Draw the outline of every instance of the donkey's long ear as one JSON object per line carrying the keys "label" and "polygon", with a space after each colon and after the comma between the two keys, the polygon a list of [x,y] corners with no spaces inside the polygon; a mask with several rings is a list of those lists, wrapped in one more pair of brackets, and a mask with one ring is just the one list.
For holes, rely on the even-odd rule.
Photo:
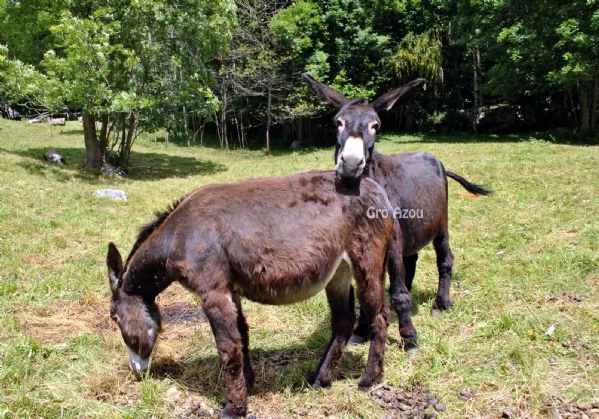
{"label": "donkey's long ear", "polygon": [[323,101],[339,109],[349,101],[343,94],[335,89],[324,84],[318,81],[311,76],[307,73],[303,73],[302,76],[307,82],[319,98]]}
{"label": "donkey's long ear", "polygon": [[108,247],[108,251],[106,261],[107,266],[108,270],[110,288],[113,293],[122,286],[122,282],[123,266],[122,258],[117,248],[114,243],[110,242]]}
{"label": "donkey's long ear", "polygon": [[408,101],[420,88],[426,81],[424,78],[418,78],[396,89],[390,91],[376,98],[371,104],[377,111],[389,111],[396,103],[402,104]]}

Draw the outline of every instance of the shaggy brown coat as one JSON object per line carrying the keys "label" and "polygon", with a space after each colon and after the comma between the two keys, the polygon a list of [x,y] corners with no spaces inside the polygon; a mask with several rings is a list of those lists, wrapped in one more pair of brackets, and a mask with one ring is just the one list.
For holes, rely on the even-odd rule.
{"label": "shaggy brown coat", "polygon": [[[110,243],[107,258],[111,291],[111,316],[117,323],[130,353],[130,367],[139,374],[146,368],[160,329],[160,316],[154,297],[176,280],[201,297],[202,306],[210,323],[224,370],[228,397],[223,416],[246,415],[248,395],[254,380],[249,354],[247,324],[242,312],[241,297],[265,304],[288,304],[304,300],[325,289],[331,312],[332,337],[310,384],[316,386],[328,386],[355,323],[353,300],[352,274],[356,281],[359,301],[367,316],[372,340],[366,369],[359,383],[360,388],[367,388],[381,379],[389,313],[385,301],[381,282],[384,271],[386,252],[392,235],[399,234],[391,217],[368,217],[375,209],[382,213],[391,209],[386,193],[374,181],[366,180],[349,188],[338,186],[333,171],[320,171],[287,176],[255,179],[230,184],[212,185],[195,190],[143,228],[125,264],[114,244]],[[393,241],[401,243],[401,237],[395,237]]]}

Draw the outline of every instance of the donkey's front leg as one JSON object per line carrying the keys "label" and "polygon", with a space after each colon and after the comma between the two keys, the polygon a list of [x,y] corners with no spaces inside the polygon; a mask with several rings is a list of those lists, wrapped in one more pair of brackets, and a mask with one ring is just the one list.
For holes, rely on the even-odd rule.
{"label": "donkey's front leg", "polygon": [[354,299],[353,287],[351,285],[352,276],[350,267],[347,263],[342,262],[326,289],[326,293],[331,312],[332,337],[322,357],[317,370],[313,376],[309,380],[310,385],[314,387],[326,387],[330,386],[335,368],[339,361],[351,335],[353,326],[355,322]]}
{"label": "donkey's front leg", "polygon": [[222,412],[222,417],[237,417],[246,415],[248,402],[248,384],[244,375],[244,351],[242,334],[239,329],[239,314],[230,293],[216,290],[212,290],[202,294],[202,307],[208,319],[215,338],[217,348],[225,373],[224,379],[227,392],[227,402]]}

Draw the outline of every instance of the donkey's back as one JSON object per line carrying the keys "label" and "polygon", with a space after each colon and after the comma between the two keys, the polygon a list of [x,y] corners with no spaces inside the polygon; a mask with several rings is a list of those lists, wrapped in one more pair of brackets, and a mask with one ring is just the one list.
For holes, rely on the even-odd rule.
{"label": "donkey's back", "polygon": [[[357,189],[338,189],[333,171],[318,171],[280,177],[258,178],[230,184],[212,185],[197,189],[182,199],[171,212],[146,227],[148,238],[135,248],[129,258],[136,270],[128,270],[127,290],[157,288],[151,292],[159,291],[174,279],[200,293],[216,285],[226,283],[230,290],[258,302],[272,304],[288,304],[308,298],[324,288],[339,264],[363,257],[367,243],[368,248],[385,248],[390,232],[391,220],[378,217],[368,218],[368,214],[391,214],[387,195],[378,184],[369,180],[362,182]],[[156,278],[150,287],[144,278],[149,274]]]}

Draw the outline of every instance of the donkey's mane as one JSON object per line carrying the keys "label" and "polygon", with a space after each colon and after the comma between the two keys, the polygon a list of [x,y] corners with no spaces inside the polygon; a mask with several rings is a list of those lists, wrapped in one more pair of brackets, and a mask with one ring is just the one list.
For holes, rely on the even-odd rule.
{"label": "donkey's mane", "polygon": [[185,196],[174,202],[163,211],[159,211],[155,212],[155,218],[146,224],[141,227],[136,241],[134,244],[125,264],[126,266],[141,245],[168,217],[178,206],[185,198]]}
{"label": "donkey's mane", "polygon": [[369,102],[363,97],[357,97],[347,102],[341,107],[339,111],[334,118],[335,120],[342,112],[342,111],[351,106],[353,106],[359,104],[364,104]]}

